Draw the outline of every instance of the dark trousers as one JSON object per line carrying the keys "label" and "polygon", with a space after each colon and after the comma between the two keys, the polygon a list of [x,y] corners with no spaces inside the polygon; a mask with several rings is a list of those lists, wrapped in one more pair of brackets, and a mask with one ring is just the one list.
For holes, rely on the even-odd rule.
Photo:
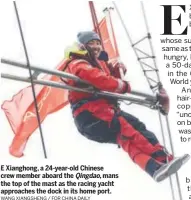
{"label": "dark trousers", "polygon": [[74,120],[79,132],[86,137],[91,140],[102,143],[108,143],[119,144],[122,148],[122,149],[128,153],[132,160],[148,173],[152,176],[155,171],[160,167],[162,163],[166,163],[167,159],[170,160],[172,159],[172,155],[168,155],[164,150],[163,146],[159,142],[156,136],[151,131],[147,130],[146,126],[137,118],[125,112],[121,111],[116,112],[111,122],[104,121],[94,116],[88,111],[82,111]]}

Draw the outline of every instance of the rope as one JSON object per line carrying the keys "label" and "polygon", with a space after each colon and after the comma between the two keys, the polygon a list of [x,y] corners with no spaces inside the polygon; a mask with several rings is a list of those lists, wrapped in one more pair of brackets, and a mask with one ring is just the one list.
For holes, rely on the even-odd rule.
{"label": "rope", "polygon": [[[169,138],[171,150],[172,150],[172,151],[173,156],[175,152],[174,150],[172,136],[170,129],[168,117],[166,116],[165,118],[167,126],[167,130]],[[151,37],[147,40],[149,40],[149,44],[151,49],[152,54],[155,68],[158,70],[157,64],[156,61],[156,56],[154,54],[154,49],[152,44]],[[175,174],[178,190],[180,200],[183,200],[180,184],[178,173]],[[147,21],[147,20],[146,16],[143,2],[141,2],[141,5],[143,13],[145,23],[148,34],[149,35],[150,35],[149,28]],[[170,177],[170,183],[172,194],[172,196],[173,200],[174,200],[174,191],[172,183],[172,179]],[[157,78],[159,83],[161,83],[160,78],[158,71],[156,71]],[[159,86],[160,88],[160,85]]]}
{"label": "rope", "polygon": [[17,19],[18,24],[21,37],[24,50],[27,63],[27,64],[29,71],[31,84],[33,96],[34,99],[35,109],[37,115],[37,119],[39,127],[40,134],[41,138],[42,144],[44,155],[45,158],[47,158],[47,156],[44,140],[42,130],[41,124],[40,117],[38,110],[37,100],[36,97],[34,85],[32,74],[32,69],[31,71],[30,63],[27,50],[25,41],[22,29],[20,20],[18,11],[16,3],[16,1],[13,1],[14,6]]}
{"label": "rope", "polygon": [[[132,47],[138,60],[140,65],[144,72],[144,70],[143,63],[140,61],[139,56],[135,47],[134,46],[133,42],[129,33],[123,20],[119,10],[115,2],[113,2],[115,9],[116,10],[121,22],[124,29]],[[154,65],[156,69],[157,70],[152,70],[156,73],[158,81],[160,84],[160,79],[156,62],[154,54],[154,50],[152,45],[151,38],[149,31],[149,29],[146,17],[145,12],[143,5],[143,2],[141,2],[142,4],[141,3],[144,19],[148,34],[149,37],[147,37],[149,41],[149,43],[152,53],[151,59],[153,59]],[[170,142],[172,151],[172,153],[174,153],[172,141],[170,130],[168,122],[168,118],[166,117],[167,126],[169,137]],[[182,200],[182,196],[179,181],[178,175],[176,172],[176,177],[178,189],[180,200]],[[163,129],[163,125],[161,119],[160,112],[159,114],[159,118],[162,132],[162,136],[165,144],[165,139]],[[170,176],[170,184],[172,195],[173,200],[175,200],[174,189],[172,184],[172,180]],[[149,85],[152,90],[153,88],[149,80],[150,78],[146,75],[148,74],[144,73]],[[153,89],[152,91],[154,92]],[[157,86],[158,88],[158,85]]]}

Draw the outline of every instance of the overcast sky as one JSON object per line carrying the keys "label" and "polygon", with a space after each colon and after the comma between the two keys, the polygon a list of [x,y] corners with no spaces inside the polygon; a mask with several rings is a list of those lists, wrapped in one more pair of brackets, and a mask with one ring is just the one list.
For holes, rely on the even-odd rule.
{"label": "overcast sky", "polygon": [[[111,197],[101,197],[104,199],[116,199],[125,200],[129,199],[138,200],[144,199],[151,200],[171,200],[171,195],[169,181],[167,180],[160,184],[156,183],[129,159],[128,155],[114,145],[100,144],[90,141],[80,135],[75,128],[71,115],[69,106],[56,113],[47,117],[42,126],[49,161],[49,163],[68,164],[80,164],[101,165],[105,166],[105,172],[120,173],[120,179],[116,182],[116,186]],[[26,2],[22,1],[18,1],[18,7],[27,47],[31,64],[49,68],[55,68],[58,63],[63,59],[64,52],[64,48],[74,42],[79,31],[92,30],[92,22],[87,1],[72,1],[65,3],[65,1],[52,2],[44,1],[30,1]],[[169,115],[175,149],[177,155],[190,152],[190,144],[181,144],[178,136],[176,122],[177,117],[175,108],[176,106],[176,91],[174,87],[170,86],[167,77],[160,50],[160,34],[162,33],[163,17],[163,10],[158,2],[148,2],[144,4],[147,14],[149,26],[153,37],[153,43],[157,57],[158,65],[162,81],[171,98],[171,111]],[[19,159],[14,158],[8,154],[8,148],[13,137],[13,134],[3,112],[0,111],[1,132],[0,137],[0,158],[3,162],[18,163],[45,163],[42,148],[38,129],[32,136],[27,143],[24,157]],[[151,93],[149,89],[146,81],[115,11],[113,11],[112,16],[121,57],[122,61],[127,65],[127,78],[131,83],[133,89],[145,92]],[[2,57],[25,62],[25,58],[24,53],[12,2],[8,1],[3,4],[3,19],[4,21],[2,29]],[[139,1],[128,3],[125,1],[118,1],[118,5],[125,22],[134,42],[147,34]],[[125,111],[135,115],[143,121],[151,131],[155,132],[159,139],[162,140],[158,118],[158,114],[154,111],[138,106],[130,106],[122,105]],[[28,84],[15,82],[3,79],[1,82],[1,103],[5,100],[10,100],[12,96]],[[11,73],[27,76],[29,72],[6,65],[1,65],[2,72]],[[113,6],[111,2],[107,1],[96,1],[95,5],[100,20],[104,15],[102,11],[106,6]],[[180,179],[183,187],[184,195],[184,199],[186,199],[185,175],[189,176],[188,171],[191,166],[191,162],[180,171]],[[144,43],[143,48],[147,48],[148,44]]]}

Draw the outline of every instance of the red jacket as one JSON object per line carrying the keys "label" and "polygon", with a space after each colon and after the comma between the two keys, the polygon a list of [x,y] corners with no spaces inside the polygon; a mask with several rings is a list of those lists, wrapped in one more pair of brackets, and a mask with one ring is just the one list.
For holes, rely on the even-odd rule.
{"label": "red jacket", "polygon": [[[99,89],[105,91],[113,92],[118,93],[123,93],[127,91],[127,87],[130,87],[125,82],[120,79],[118,79],[113,76],[111,76],[110,71],[104,61],[101,61],[97,60],[98,63],[101,68],[95,67],[91,66],[86,60],[78,59],[79,60],[74,60],[68,65],[67,70],[70,73],[77,76],[83,80],[87,81],[94,86]],[[108,100],[101,97],[97,99],[92,101],[89,101],[84,104],[74,111],[76,112],[72,113],[76,116],[81,112],[85,110],[87,110],[95,114],[100,112],[103,113],[103,111],[109,109],[113,108],[113,104]],[[75,104],[81,100],[88,99],[92,97],[92,94],[82,92],[70,91],[69,94],[69,100],[71,104]],[[79,86],[72,80],[68,80],[68,84],[72,86]],[[109,120],[106,116],[106,121]]]}

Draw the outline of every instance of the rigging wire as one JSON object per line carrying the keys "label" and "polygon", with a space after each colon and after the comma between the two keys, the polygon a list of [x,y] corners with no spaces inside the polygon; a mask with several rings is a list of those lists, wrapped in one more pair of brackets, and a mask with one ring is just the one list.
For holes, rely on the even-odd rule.
{"label": "rigging wire", "polygon": [[[144,19],[148,34],[147,35],[144,39],[148,38],[150,47],[151,49],[152,54],[151,59],[153,59],[154,65],[156,69],[152,71],[154,71],[156,73],[158,81],[157,88],[159,89],[161,86],[160,78],[159,76],[158,69],[157,67],[155,58],[157,58],[154,55],[154,51],[151,40],[151,35],[150,35],[147,21],[144,8],[143,6],[143,2],[141,2],[142,10],[143,11]],[[115,2],[113,2],[115,9],[116,10],[121,22],[124,29],[132,47],[142,68],[144,72],[144,69],[143,64],[141,61],[137,52],[137,49],[135,48],[135,44],[133,44],[133,42],[129,33],[124,22],[117,6]],[[173,155],[174,153],[172,139],[169,126],[168,118],[166,116],[166,120],[168,132],[170,143],[171,148]],[[176,172],[176,177],[178,189],[180,200],[182,200],[182,196],[180,186],[178,174]],[[163,130],[163,126],[161,118],[161,114],[159,112],[159,118],[161,126],[163,140],[165,145],[165,139]],[[172,196],[173,200],[175,200],[174,189],[173,190],[172,180],[170,176],[170,185],[172,193]],[[145,75],[149,85],[153,92],[154,92],[153,88],[156,88],[152,86],[149,80],[150,79],[145,72]],[[143,40],[142,38],[141,42]]]}
{"label": "rigging wire", "polygon": [[19,28],[20,34],[21,37],[24,50],[27,63],[27,66],[29,70],[31,84],[32,92],[34,100],[35,109],[37,117],[41,139],[43,149],[44,157],[47,158],[46,148],[45,145],[42,129],[41,125],[40,116],[39,114],[37,101],[35,91],[33,79],[32,74],[32,70],[31,70],[29,58],[26,45],[23,32],[20,19],[17,6],[16,1],[13,1],[14,6],[16,15]]}
{"label": "rigging wire", "polygon": [[89,5],[92,18],[95,32],[97,32],[100,38],[102,47],[104,51],[104,48],[103,41],[102,37],[99,27],[98,19],[97,18],[96,11],[94,6],[94,2],[93,1],[89,1]]}
{"label": "rigging wire", "polygon": [[[166,123],[167,127],[167,131],[169,138],[171,150],[173,155],[175,154],[173,143],[172,136],[169,123],[168,116],[165,116]],[[153,44],[152,46],[151,36],[149,39],[149,43],[151,50],[153,58],[154,65],[157,70],[156,72],[158,80],[158,82],[161,83],[160,77],[159,74],[157,65],[156,58],[154,51]],[[143,2],[141,0],[141,5],[143,13],[145,23],[148,34],[150,35],[149,28],[147,21],[146,14],[145,14],[146,12],[145,11]],[[178,173],[175,174],[175,175],[177,183],[178,191],[180,199],[181,200],[183,200],[180,184]],[[170,176],[171,187],[172,189],[172,180]],[[159,88],[162,86],[159,83]],[[160,113],[159,115],[161,115]],[[173,192],[174,194],[174,191]]]}

